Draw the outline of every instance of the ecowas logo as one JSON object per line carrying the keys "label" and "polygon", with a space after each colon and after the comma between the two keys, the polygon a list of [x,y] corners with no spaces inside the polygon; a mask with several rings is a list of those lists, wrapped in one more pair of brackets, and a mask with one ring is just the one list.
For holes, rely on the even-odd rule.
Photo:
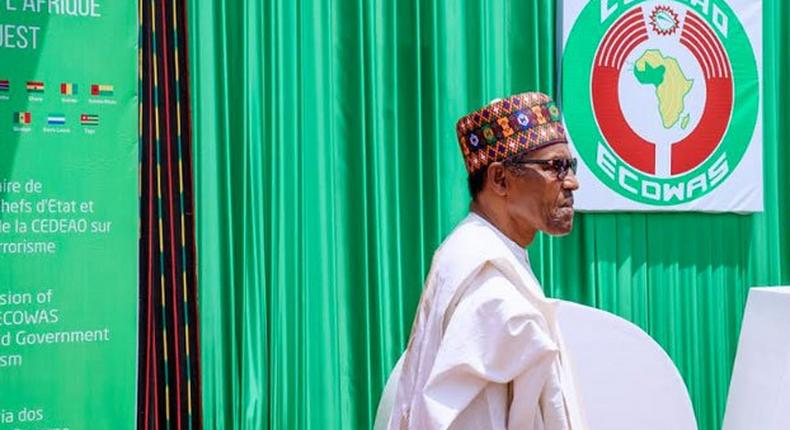
{"label": "ecowas logo", "polygon": [[631,1],[593,0],[580,13],[568,37],[563,57],[563,95],[566,126],[576,149],[594,175],[611,189],[632,200],[646,204],[667,206],[688,202],[703,196],[724,182],[741,160],[751,140],[759,110],[757,70],[753,48],[738,18],[724,1],[707,0],[667,1]]}

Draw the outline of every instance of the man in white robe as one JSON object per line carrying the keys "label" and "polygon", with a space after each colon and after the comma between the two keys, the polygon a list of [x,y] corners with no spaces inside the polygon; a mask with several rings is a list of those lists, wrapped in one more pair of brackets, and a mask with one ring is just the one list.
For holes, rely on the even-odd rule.
{"label": "man in white robe", "polygon": [[558,109],[548,96],[538,93],[526,93],[499,100],[458,120],[457,133],[467,166],[472,201],[469,214],[444,242],[434,256],[405,355],[389,426],[391,430],[488,429],[582,430],[584,426],[567,357],[563,355],[562,342],[555,318],[554,302],[546,298],[530,267],[525,249],[539,230],[557,236],[571,232],[573,216],[572,192],[579,187],[575,177],[576,160],[571,157]]}

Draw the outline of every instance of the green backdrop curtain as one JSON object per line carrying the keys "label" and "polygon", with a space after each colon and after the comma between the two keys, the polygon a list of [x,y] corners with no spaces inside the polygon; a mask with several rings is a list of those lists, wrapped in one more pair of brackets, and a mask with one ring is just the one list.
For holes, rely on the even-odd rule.
{"label": "green backdrop curtain", "polygon": [[[389,371],[404,347],[432,252],[468,209],[464,169],[453,131],[456,118],[493,98],[529,89],[556,94],[555,2],[543,0],[355,0],[189,0],[189,13],[194,132],[204,414],[207,429],[362,429],[371,427],[379,395]],[[528,251],[547,293],[612,311],[640,325],[664,347],[676,363],[689,388],[701,429],[720,428],[747,290],[750,286],[790,283],[790,223],[787,219],[790,182],[787,166],[790,116],[788,105],[790,6],[786,1],[764,0],[765,48],[765,213],[752,215],[660,214],[580,214],[573,235],[559,239],[540,236]]]}

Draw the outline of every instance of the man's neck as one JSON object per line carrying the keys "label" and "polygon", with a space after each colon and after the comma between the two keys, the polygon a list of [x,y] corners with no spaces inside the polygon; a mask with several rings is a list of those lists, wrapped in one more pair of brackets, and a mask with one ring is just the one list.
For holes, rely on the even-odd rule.
{"label": "man's neck", "polygon": [[493,210],[477,201],[473,200],[470,206],[470,210],[490,223],[508,238],[516,243],[524,249],[531,244],[537,231],[534,229],[529,229],[517,228],[515,221],[506,214]]}

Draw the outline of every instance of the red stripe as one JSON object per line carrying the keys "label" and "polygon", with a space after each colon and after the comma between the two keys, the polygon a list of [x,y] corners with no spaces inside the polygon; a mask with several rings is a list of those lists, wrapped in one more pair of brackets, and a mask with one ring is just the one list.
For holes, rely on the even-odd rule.
{"label": "red stripe", "polygon": [[[151,350],[153,333],[152,324],[152,317],[151,288],[149,282],[146,308],[148,313],[146,324],[146,345],[145,374],[143,387],[144,399],[144,411],[143,428],[147,430],[149,427],[150,400],[151,394],[150,390],[151,366],[151,358],[152,352]],[[148,274],[146,278],[150,282],[151,278],[151,272],[150,235],[149,237],[149,243]],[[149,235],[150,233],[150,225],[149,227]]]}
{"label": "red stripe", "polygon": [[[153,214],[153,191],[152,183],[150,179],[153,176],[151,158],[149,158],[148,175],[149,179],[148,194],[149,198],[148,211],[149,215],[148,222],[148,265],[147,280],[148,284],[147,297],[147,310],[148,314],[147,323],[146,361],[145,380],[145,386],[144,429],[149,429],[149,423],[150,401],[151,396],[150,385],[151,371],[152,347],[155,348],[155,337],[153,321],[153,306],[152,297],[153,293],[152,289],[153,281],[153,230],[151,221]],[[149,157],[151,151],[149,143]]]}
{"label": "red stripe", "polygon": [[731,77],[731,68],[728,55],[724,49],[719,38],[714,35],[712,39],[714,46],[718,52],[724,69],[724,77]]}
{"label": "red stripe", "polygon": [[693,35],[684,32],[679,42],[686,47],[698,61],[702,68],[703,73],[706,79],[713,77],[713,67],[710,60],[698,47],[699,43],[695,38],[692,40]]}
{"label": "red stripe", "polygon": [[644,19],[640,9],[637,8],[626,14],[611,28],[607,31],[599,48],[597,57],[596,58],[596,63],[601,64],[601,61],[608,55],[608,51],[611,49],[611,45],[614,37],[619,34],[622,28],[629,24],[633,21],[634,17],[638,17],[638,19]]}
{"label": "red stripe", "polygon": [[633,167],[643,172],[651,174],[655,174],[655,146],[641,137],[630,127],[623,114],[619,101],[619,87],[618,83],[620,70],[612,67],[595,67],[593,71],[592,84],[594,112],[606,140],[609,145],[621,158]]}
{"label": "red stripe", "polygon": [[714,76],[721,76],[723,72],[722,60],[718,57],[714,47],[699,28],[689,19],[686,26],[684,26],[684,36],[692,40],[700,51],[709,61],[711,74]]}
{"label": "red stripe", "polygon": [[638,33],[633,34],[628,42],[620,52],[615,60],[615,64],[616,68],[621,69],[625,60],[630,53],[635,47],[649,39],[647,31],[643,30]]}
{"label": "red stripe", "polygon": [[644,29],[644,19],[641,15],[629,19],[623,22],[623,25],[619,26],[612,38],[609,44],[607,51],[602,59],[604,64],[608,66],[613,66],[614,64],[613,60],[620,48],[623,38],[628,36],[632,33],[640,30],[640,23]]}
{"label": "red stripe", "polygon": [[643,22],[638,22],[630,26],[615,40],[613,49],[610,53],[607,63],[608,65],[616,67],[618,59],[621,55],[623,50],[629,41],[634,37],[642,32],[646,32]]}
{"label": "red stripe", "polygon": [[684,28],[684,36],[689,39],[690,42],[693,42],[704,56],[709,59],[710,67],[712,76],[722,77],[724,73],[724,61],[717,52],[715,45],[706,35],[703,29],[699,28],[692,20],[687,20],[687,24]]}
{"label": "red stripe", "polygon": [[701,33],[713,51],[711,52],[718,61],[720,65],[721,77],[729,76],[729,64],[726,53],[720,43],[718,38],[712,31],[709,26],[702,21],[698,16],[692,13],[689,13],[687,19],[692,23],[692,27]]}
{"label": "red stripe", "polygon": [[729,63],[728,56],[726,52],[721,44],[720,40],[710,26],[706,24],[696,15],[691,16],[700,24],[700,28],[704,31],[708,38],[708,39],[712,44],[717,54],[717,58],[721,59],[721,63],[724,67],[724,71],[725,75],[729,75]]}
{"label": "red stripe", "polygon": [[[148,181],[148,188],[147,192],[148,200],[148,228],[147,232],[148,238],[147,285],[147,310],[148,314],[147,323],[147,337],[146,376],[146,383],[150,385],[151,371],[151,358],[155,348],[155,339],[153,319],[153,292],[152,288],[154,279],[153,270],[153,198],[154,194],[153,185],[153,148],[151,110],[149,107],[148,112],[148,126],[146,130],[148,146],[148,167],[147,171]],[[149,427],[150,400],[153,394],[147,385],[145,393],[145,406],[144,429],[147,430]],[[148,98],[143,101],[150,105],[150,82],[147,82]],[[147,70],[146,76],[150,79],[150,70]],[[158,387],[153,387],[155,392]]]}
{"label": "red stripe", "polygon": [[[194,319],[191,332],[194,339],[196,347],[193,355],[196,365],[192,373],[193,379],[192,387],[196,401],[200,402],[201,384],[200,369],[201,369],[199,309],[199,297],[197,269],[198,265],[198,256],[195,251],[193,258],[194,266],[194,275],[193,300],[195,304],[194,309]],[[185,112],[184,121],[186,142],[192,142],[192,133],[191,120],[192,116],[190,94],[188,90],[182,93],[186,96],[182,107]],[[185,146],[186,161],[191,161],[186,163],[189,174],[188,178],[194,180],[194,173],[192,163],[192,148],[189,144]],[[182,29],[184,35],[183,39],[184,43],[179,46],[184,55],[184,59],[189,59],[188,29],[189,25],[184,25]],[[191,89],[190,79],[191,75],[190,70],[190,61],[184,61],[182,66],[184,69],[183,77],[185,82],[184,88]],[[189,1],[182,3],[181,13],[182,22],[187,23]],[[202,415],[198,406],[194,414],[197,418],[197,424],[196,428],[203,428],[202,421]],[[194,222],[190,231],[192,238],[196,238]],[[191,182],[184,185],[190,186]]]}
{"label": "red stripe", "polygon": [[161,56],[164,70],[163,76],[165,103],[165,120],[167,163],[168,202],[169,212],[171,272],[172,284],[171,288],[173,323],[176,376],[175,380],[176,390],[176,428],[181,430],[181,387],[180,328],[177,294],[179,282],[177,277],[175,229],[173,218],[173,196],[174,190],[172,182],[172,146],[170,116],[170,88],[169,84],[170,78],[169,68],[168,37],[166,14],[167,9],[165,0],[161,0],[161,26],[163,56]]}
{"label": "red stripe", "polygon": [[[155,153],[154,149],[155,135],[154,127],[155,123],[153,104],[154,93],[152,57],[149,56],[147,68],[147,88],[148,118],[149,166],[149,203],[148,207],[149,217],[149,246],[148,250],[149,256],[148,286],[149,308],[149,319],[151,323],[151,331],[149,335],[149,341],[152,347],[152,356],[156,357],[157,345],[155,329],[153,303],[155,279],[154,272],[154,253],[155,233],[154,229],[155,221],[154,199],[157,194],[154,186],[155,182],[155,171],[154,167]],[[158,365],[153,370],[154,387],[153,396],[154,429],[159,430]],[[151,46],[151,33],[148,31],[149,47]],[[166,325],[166,321],[162,321],[162,325]],[[154,12],[150,9],[149,16]]]}

